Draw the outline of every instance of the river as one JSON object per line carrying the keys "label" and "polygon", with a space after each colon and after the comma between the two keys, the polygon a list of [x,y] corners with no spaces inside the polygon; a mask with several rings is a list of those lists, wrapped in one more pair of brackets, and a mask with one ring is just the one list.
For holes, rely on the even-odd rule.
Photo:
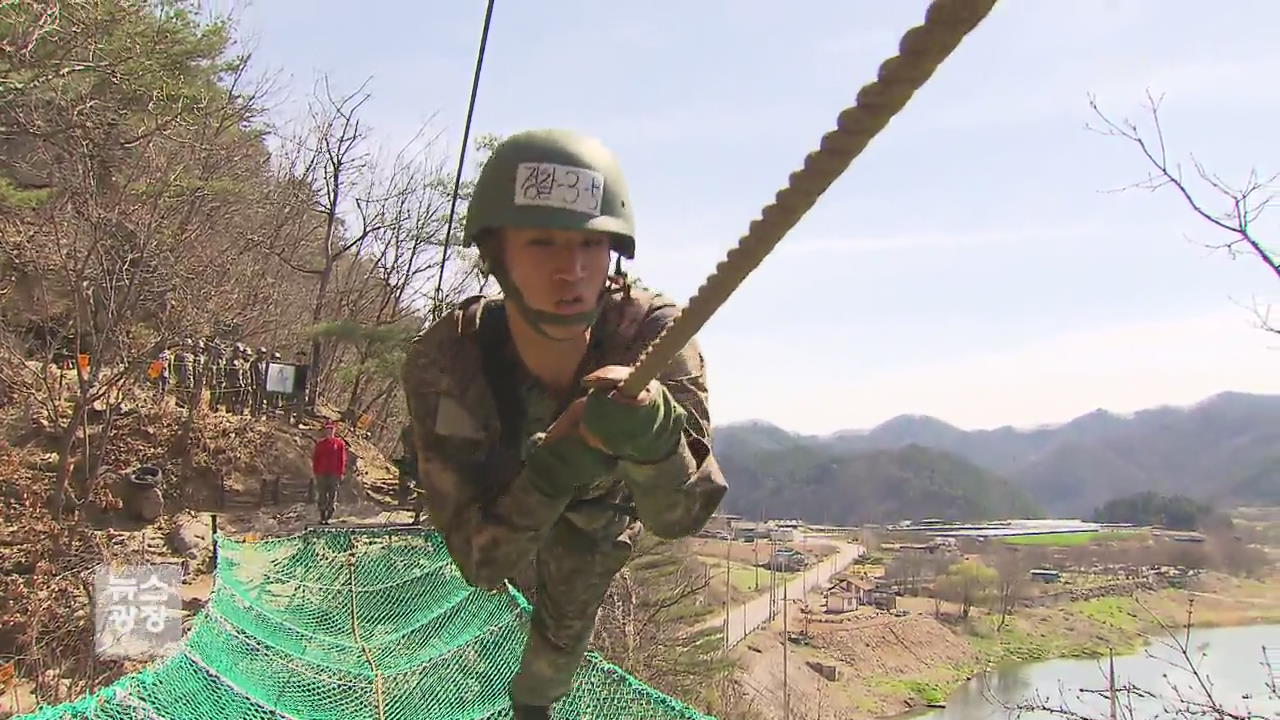
{"label": "river", "polygon": [[[922,713],[912,720],[995,720],[1009,717],[1006,707],[1038,697],[1051,706],[1060,706],[1064,700],[1074,709],[1089,717],[1105,720],[1109,715],[1106,697],[1080,693],[1080,689],[1106,689],[1106,660],[1069,659],[1006,666],[978,676],[948,696],[946,709]],[[1268,694],[1268,672],[1263,663],[1263,646],[1269,648],[1276,673],[1280,673],[1280,625],[1248,626],[1192,630],[1190,646],[1204,676],[1212,681],[1213,697],[1226,709],[1240,711],[1248,710],[1263,716],[1280,718],[1280,701]],[[1168,663],[1178,657],[1174,650],[1153,643],[1145,652],[1114,658],[1118,686],[1129,684],[1156,692],[1167,700],[1174,697],[1169,681],[1183,689],[1184,696],[1203,699],[1204,693],[1193,689],[1194,679],[1185,669],[1174,670]],[[1134,718],[1171,717],[1159,700],[1133,699]],[[1021,718],[1052,718],[1051,713],[1027,712]],[[1122,710],[1120,717],[1129,717]]]}

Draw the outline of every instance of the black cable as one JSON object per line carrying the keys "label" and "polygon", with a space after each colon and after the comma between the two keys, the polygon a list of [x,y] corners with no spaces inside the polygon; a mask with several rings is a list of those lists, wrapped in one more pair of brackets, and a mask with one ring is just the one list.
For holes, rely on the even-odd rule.
{"label": "black cable", "polygon": [[431,313],[433,321],[439,318],[442,313],[443,299],[443,278],[455,216],[471,126],[475,107],[482,67],[492,15],[495,0],[488,0],[474,72],[469,102],[453,188],[440,264]]}

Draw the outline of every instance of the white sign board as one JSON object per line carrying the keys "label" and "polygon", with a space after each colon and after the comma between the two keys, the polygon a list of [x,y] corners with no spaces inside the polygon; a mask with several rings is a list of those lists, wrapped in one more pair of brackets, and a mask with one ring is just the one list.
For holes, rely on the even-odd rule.
{"label": "white sign board", "polygon": [[268,362],[266,377],[266,392],[292,394],[295,388],[296,366],[284,363]]}

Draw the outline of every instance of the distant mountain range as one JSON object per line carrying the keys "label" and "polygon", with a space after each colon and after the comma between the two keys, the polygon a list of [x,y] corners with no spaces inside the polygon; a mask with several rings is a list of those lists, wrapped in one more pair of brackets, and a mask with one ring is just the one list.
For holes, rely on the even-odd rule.
{"label": "distant mountain range", "polygon": [[933,517],[972,519],[1043,513],[1059,516],[1086,516],[1111,498],[1148,490],[1186,495],[1223,507],[1241,504],[1280,504],[1280,396],[1221,393],[1190,407],[1159,407],[1124,416],[1098,410],[1053,427],[966,431],[929,416],[901,415],[867,431],[843,431],[820,437],[793,434],[766,422],[752,421],[715,427],[715,451],[731,487],[723,509],[755,518],[761,511],[773,516],[798,516],[811,521],[870,522]]}

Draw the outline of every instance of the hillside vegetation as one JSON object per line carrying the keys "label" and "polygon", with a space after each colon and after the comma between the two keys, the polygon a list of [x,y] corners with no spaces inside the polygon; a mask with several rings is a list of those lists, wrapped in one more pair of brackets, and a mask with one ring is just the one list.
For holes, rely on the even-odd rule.
{"label": "hillside vegetation", "polygon": [[845,524],[880,523],[902,519],[944,518],[958,521],[1039,515],[1040,510],[1027,494],[999,477],[954,454],[914,445],[898,449],[848,453],[824,452],[821,448],[801,443],[754,450],[732,434],[721,430],[716,435],[718,457],[731,486],[724,505],[727,510],[746,516],[797,517],[812,521]]}
{"label": "hillside vegetation", "polygon": [[[187,1],[49,1],[0,4],[0,325],[0,401],[24,400],[27,418],[62,435],[59,494],[66,494],[67,467],[87,408],[105,406],[120,387],[141,380],[148,362],[187,339],[266,347],[292,360],[298,352],[310,369],[308,397],[369,418],[376,438],[389,448],[404,418],[397,374],[403,345],[437,309],[478,286],[473,254],[453,247],[437,293],[451,183],[431,144],[418,142],[390,156],[378,153],[361,111],[370,94],[319,80],[300,121],[281,121],[266,112],[277,97],[268,83],[254,78],[228,20],[207,20]],[[80,355],[90,361],[69,408],[57,405],[47,368],[71,363]]]}

